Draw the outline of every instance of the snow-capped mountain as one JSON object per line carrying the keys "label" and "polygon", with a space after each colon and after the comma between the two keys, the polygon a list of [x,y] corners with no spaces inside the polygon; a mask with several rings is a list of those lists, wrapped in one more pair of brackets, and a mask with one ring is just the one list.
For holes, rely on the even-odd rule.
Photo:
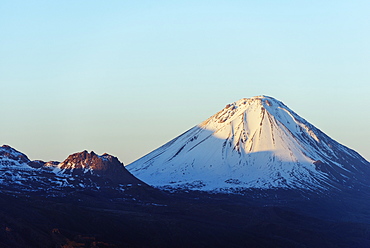
{"label": "snow-capped mountain", "polygon": [[146,185],[129,173],[121,162],[115,157],[108,154],[98,155],[93,152],[89,153],[85,151],[71,155],[61,163],[55,161],[45,162],[38,160],[32,161],[24,154],[7,145],[0,146],[0,191],[29,191],[27,192],[60,190],[68,188],[73,189],[84,188],[99,189],[103,187],[110,188],[122,189],[127,186],[136,185]]}
{"label": "snow-capped mountain", "polygon": [[28,157],[25,154],[21,153],[7,145],[4,145],[0,147],[0,168],[17,166],[20,167],[27,167],[27,165],[30,161]]}
{"label": "snow-capped mountain", "polygon": [[314,190],[325,190],[333,188],[341,189],[343,187],[350,188],[356,185],[370,185],[367,180],[370,176],[370,163],[354,151],[340,144],[332,139],[299,116],[280,101],[268,96],[259,96],[242,99],[229,105],[208,119],[138,160],[128,165],[127,169],[137,177],[150,185],[158,187],[184,188],[211,191],[225,191],[255,188],[266,189],[287,188],[294,188]]}

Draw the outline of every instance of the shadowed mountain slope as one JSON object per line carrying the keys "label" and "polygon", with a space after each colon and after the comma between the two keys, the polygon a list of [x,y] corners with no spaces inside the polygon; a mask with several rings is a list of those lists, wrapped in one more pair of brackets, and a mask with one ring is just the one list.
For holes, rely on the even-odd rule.
{"label": "shadowed mountain slope", "polygon": [[223,109],[205,121],[172,140],[166,144],[127,166],[130,172],[152,186],[227,192],[253,188],[266,189],[282,188],[287,189],[303,189],[313,191],[320,190],[351,188],[357,186],[368,185],[368,179],[370,175],[370,163],[354,151],[336,142],[297,114],[281,102],[271,97],[263,96],[258,96],[249,99],[245,98],[228,105]]}

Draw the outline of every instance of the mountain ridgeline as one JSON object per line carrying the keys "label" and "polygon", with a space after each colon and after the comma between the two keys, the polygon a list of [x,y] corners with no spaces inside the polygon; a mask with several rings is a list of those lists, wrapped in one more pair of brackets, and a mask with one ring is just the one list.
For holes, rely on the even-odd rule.
{"label": "mountain ridgeline", "polygon": [[66,160],[60,163],[55,161],[46,162],[40,161],[30,161],[26,155],[4,145],[0,149],[0,173],[1,187],[8,186],[30,190],[70,187],[84,188],[117,187],[124,185],[150,185],[161,189],[194,190],[228,193],[241,193],[246,190],[296,189],[315,192],[356,188],[369,187],[370,163],[354,151],[336,142],[297,114],[281,102],[271,97],[259,96],[250,98],[245,98],[230,104],[220,111],[203,122],[155,150],[125,167],[117,158],[108,154],[98,155],[93,152],[84,151],[70,155]]}
{"label": "mountain ridgeline", "polygon": [[150,153],[125,167],[117,158],[108,154],[98,155],[93,152],[84,151],[69,155],[63,162],[31,160],[24,154],[7,145],[0,146],[0,247],[8,248],[75,247],[229,247],[237,248],[248,247],[264,248],[269,247],[344,247],[368,248],[370,243],[370,164],[356,152],[338,143],[299,116],[280,101],[265,95],[241,100],[228,105],[213,116]]}
{"label": "mountain ridgeline", "polygon": [[90,153],[85,150],[85,151],[67,156],[69,157],[57,166],[61,169],[60,173],[64,174],[68,174],[73,176],[80,175],[78,176],[94,175],[98,176],[104,179],[110,180],[115,183],[126,184],[144,184],[142,182],[129,173],[122,163],[118,159],[118,158],[111,155],[105,153],[100,156],[96,154],[92,151]]}
{"label": "mountain ridgeline", "polygon": [[127,166],[131,173],[147,183],[156,187],[178,189],[190,189],[221,192],[237,192],[247,189],[301,189],[313,191],[324,191],[332,189],[342,189],[365,185],[369,185],[368,180],[370,176],[370,163],[354,151],[338,143],[302,118],[281,102],[271,97],[263,96],[258,96],[251,98],[245,98],[228,105],[210,118],[170,141],[166,144]]}
{"label": "mountain ridgeline", "polygon": [[0,188],[7,191],[32,192],[43,192],[58,191],[62,192],[67,189],[91,189],[98,190],[102,188],[108,188],[120,190],[128,186],[136,185],[145,186],[147,185],[132,175],[117,158],[108,154],[98,155],[93,152],[89,152],[85,151],[77,153],[71,155],[61,163],[54,161],[46,162],[38,160],[32,161],[24,154],[7,145],[3,145],[0,149],[0,179],[1,181]]}

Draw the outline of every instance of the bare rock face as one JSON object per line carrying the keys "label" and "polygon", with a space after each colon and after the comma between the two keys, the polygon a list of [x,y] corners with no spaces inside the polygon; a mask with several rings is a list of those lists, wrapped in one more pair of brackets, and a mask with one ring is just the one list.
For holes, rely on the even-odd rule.
{"label": "bare rock face", "polygon": [[28,165],[33,168],[42,168],[45,164],[45,162],[41,160],[36,160],[28,162]]}
{"label": "bare rock face", "polygon": [[62,171],[63,174],[70,174],[73,176],[96,176],[111,180],[112,182],[126,184],[145,184],[139,180],[132,175],[117,158],[111,155],[105,153],[100,156],[91,151],[90,154],[87,150],[69,155],[68,158],[58,165],[58,166]]}

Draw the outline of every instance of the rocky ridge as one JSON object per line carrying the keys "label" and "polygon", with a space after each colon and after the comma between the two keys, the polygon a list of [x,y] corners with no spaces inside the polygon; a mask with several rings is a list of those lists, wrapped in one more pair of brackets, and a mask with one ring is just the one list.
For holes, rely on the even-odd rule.
{"label": "rocky ridge", "polygon": [[134,185],[146,185],[133,176],[116,157],[108,154],[98,155],[93,152],[84,151],[70,155],[67,159],[62,162],[52,161],[46,162],[39,160],[32,161],[24,154],[7,145],[0,146],[0,191],[5,192],[53,192],[58,191],[63,193],[66,189],[86,189],[99,190],[102,188],[107,188],[117,190],[123,190]]}

